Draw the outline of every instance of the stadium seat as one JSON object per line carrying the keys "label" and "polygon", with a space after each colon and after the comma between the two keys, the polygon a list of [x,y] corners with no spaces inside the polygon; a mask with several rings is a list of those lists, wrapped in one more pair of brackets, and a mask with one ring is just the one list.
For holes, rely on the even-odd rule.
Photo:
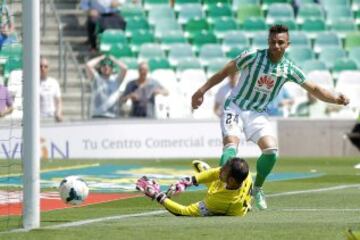
{"label": "stadium seat", "polygon": [[137,58],[131,57],[122,57],[121,60],[122,61],[127,65],[128,69],[137,69],[138,67],[138,62]]}
{"label": "stadium seat", "polygon": [[352,0],[352,4],[351,7],[353,11],[354,12],[358,12],[360,9],[360,0]]}
{"label": "stadium seat", "polygon": [[323,19],[309,18],[310,19],[305,19],[303,24],[301,26],[301,30],[305,32],[308,36],[308,37],[312,39],[316,37],[317,33],[321,32],[326,30],[326,25],[324,20]]}
{"label": "stadium seat", "polygon": [[244,7],[245,6],[250,5],[259,6],[259,8],[261,4],[259,3],[262,1],[258,0],[233,0],[232,3],[232,8],[234,12],[237,12],[237,10]]}
{"label": "stadium seat", "polygon": [[358,67],[360,67],[360,46],[358,47],[356,47],[349,50],[349,58],[353,60],[357,63]]}
{"label": "stadium seat", "polygon": [[345,19],[334,19],[331,24],[331,30],[337,32],[340,38],[345,38],[347,32],[352,32],[357,31],[357,27],[354,19],[351,19],[347,18]]}
{"label": "stadium seat", "polygon": [[335,32],[321,32],[319,33],[318,33],[315,39],[314,47],[314,51],[317,52],[321,52],[323,48],[334,47],[342,47],[341,41],[337,33]]}
{"label": "stadium seat", "polygon": [[185,6],[189,4],[201,4],[201,1],[199,0],[177,0],[174,5],[174,9],[176,12],[180,12],[183,6]]}
{"label": "stadium seat", "polygon": [[355,61],[346,57],[338,59],[336,59],[336,60],[333,67],[333,71],[335,72],[339,72],[349,70],[358,70],[358,67]]}
{"label": "stadium seat", "polygon": [[167,21],[176,20],[176,18],[174,10],[168,5],[158,5],[160,6],[155,6],[149,11],[148,16],[148,20],[150,24],[154,25],[159,21]]}
{"label": "stadium seat", "polygon": [[359,109],[360,105],[360,93],[359,95],[360,90],[360,86],[359,82],[360,76],[360,71],[344,71],[340,73],[339,73],[337,82],[335,88],[336,91],[346,93],[346,94],[351,100],[349,104],[350,106],[351,107]]}
{"label": "stadium seat", "polygon": [[150,30],[150,26],[146,18],[136,17],[128,19],[127,18],[126,27],[126,36],[129,38],[131,38],[133,33],[141,30],[145,30],[149,31]]}
{"label": "stadium seat", "polygon": [[350,6],[341,5],[339,6],[338,6],[327,9],[326,15],[327,17],[327,24],[331,25],[332,22],[337,19],[352,19],[353,17],[352,11]]}
{"label": "stadium seat", "polygon": [[268,28],[263,17],[250,17],[245,20],[243,24],[243,30],[249,32],[265,31],[269,29]]}
{"label": "stadium seat", "polygon": [[200,18],[200,19],[204,17],[204,12],[203,14],[202,6],[199,4],[185,4],[187,5],[183,5],[178,15],[178,22],[181,24],[185,24],[190,20],[196,18]]}
{"label": "stadium seat", "polygon": [[274,3],[269,6],[266,19],[267,24],[272,24],[274,23],[276,19],[294,19],[294,12],[292,6],[288,3]]}
{"label": "stadium seat", "polygon": [[165,34],[162,34],[160,37],[160,41],[164,50],[168,50],[171,44],[172,45],[178,43],[187,43],[187,41],[182,31],[170,31]]}
{"label": "stadium seat", "polygon": [[99,48],[101,52],[109,52],[113,45],[118,44],[126,45],[127,43],[127,39],[123,30],[108,29],[99,35],[100,48],[99,46]]}
{"label": "stadium seat", "polygon": [[12,43],[14,44],[7,44],[2,47],[0,53],[0,57],[6,57],[4,58],[11,57],[20,57],[22,56],[22,52],[23,48],[21,44],[17,43]]}
{"label": "stadium seat", "polygon": [[154,6],[163,5],[169,5],[169,4],[168,0],[144,0],[143,5],[144,9],[148,11],[154,7]]}
{"label": "stadium seat", "polygon": [[324,48],[323,51],[320,52],[319,56],[319,60],[323,61],[326,65],[328,69],[333,69],[335,61],[340,58],[342,58],[346,57],[346,51],[340,47],[326,47],[328,48]]}
{"label": "stadium seat", "polygon": [[328,90],[333,91],[334,87],[334,82],[333,78],[331,74],[328,70],[313,70],[307,74],[307,78],[312,81],[318,84],[322,87]]}
{"label": "stadium seat", "polygon": [[229,59],[222,57],[224,58],[219,58],[209,59],[209,60],[206,66],[207,71],[207,76],[209,77],[224,67],[229,61]]}
{"label": "stadium seat", "polygon": [[298,47],[311,47],[311,45],[310,41],[308,37],[304,32],[300,31],[293,31],[295,32],[290,32],[290,38],[291,46]]}
{"label": "stadium seat", "polygon": [[192,58],[195,56],[192,49],[191,45],[187,43],[182,43],[184,44],[174,44],[170,46],[169,51],[168,57],[171,65],[173,66],[175,65],[181,60],[185,58]]}
{"label": "stadium seat", "polygon": [[131,49],[130,46],[121,44],[116,44],[112,46],[109,52],[110,54],[116,58],[129,57],[134,57],[134,54]]}
{"label": "stadium seat", "polygon": [[330,9],[332,9],[342,7],[344,6],[349,7],[351,6],[350,1],[351,0],[324,0],[326,1],[321,1],[322,4],[325,10],[328,11]]}
{"label": "stadium seat", "polygon": [[178,86],[177,77],[174,71],[170,69],[157,69],[153,71],[152,70],[151,77],[154,79],[159,83],[165,88],[168,90],[170,95],[178,91]]}
{"label": "stadium seat", "polygon": [[259,32],[254,35],[252,43],[252,48],[257,49],[262,49],[267,48],[268,44],[268,32],[262,31],[264,32]]}
{"label": "stadium seat", "polygon": [[9,57],[5,63],[3,73],[4,78],[7,79],[9,78],[10,74],[13,70],[22,69],[22,63],[23,65],[22,58],[20,57]]}
{"label": "stadium seat", "polygon": [[222,44],[223,46],[224,51],[226,52],[229,50],[234,47],[241,48],[245,48],[250,46],[249,40],[248,39],[246,35],[241,31],[231,31],[226,33],[225,33]]}
{"label": "stadium seat", "polygon": [[196,89],[206,82],[207,78],[205,73],[203,69],[201,68],[195,69],[197,68],[187,68],[178,74],[179,84],[179,88],[183,95],[189,97],[194,93],[194,89]]}
{"label": "stadium seat", "polygon": [[312,60],[307,60],[303,62],[302,67],[303,70],[308,73],[308,72],[322,70],[328,70],[328,68],[324,62],[320,60],[314,59],[310,59]]}
{"label": "stadium seat", "polygon": [[139,60],[147,60],[151,58],[165,58],[165,54],[160,45],[161,44],[153,43],[146,43],[142,45],[141,45],[139,50],[139,54],[138,56]]}
{"label": "stadium seat", "polygon": [[303,4],[300,6],[297,18],[297,23],[301,25],[304,21],[306,19],[313,18],[317,19],[321,19],[325,20],[325,13],[321,5],[313,3],[309,4]]}
{"label": "stadium seat", "polygon": [[144,18],[146,16],[145,13],[144,9],[140,6],[134,5],[124,5],[120,7],[119,10],[121,14],[125,19],[137,17]]}
{"label": "stadium seat", "polygon": [[139,30],[132,33],[131,43],[133,52],[137,53],[139,51],[139,47],[143,44],[148,43],[153,43],[155,39],[155,38],[152,32],[143,30]]}
{"label": "stadium seat", "polygon": [[288,27],[289,31],[294,31],[298,30],[298,25],[296,23],[294,19],[288,18],[278,18],[280,19],[275,19],[273,23],[274,24],[279,24],[284,25]]}
{"label": "stadium seat", "polygon": [[230,5],[226,4],[218,3],[214,5],[209,5],[207,9],[207,17],[209,22],[211,23],[215,20],[214,19],[222,17],[232,17],[232,11]]}
{"label": "stadium seat", "polygon": [[345,47],[349,52],[352,48],[356,47],[360,47],[360,32],[351,32],[347,34],[345,38]]}
{"label": "stadium seat", "polygon": [[178,64],[177,62],[176,69],[178,73],[180,73],[186,70],[191,69],[198,69],[202,70],[203,69],[201,64],[199,60],[197,58],[193,57],[191,58],[187,58],[179,59]]}
{"label": "stadium seat", "polygon": [[230,0],[203,0],[203,5],[204,9],[208,9],[210,7],[208,6],[219,4],[219,3],[224,5],[228,5],[232,3],[232,1]]}
{"label": "stadium seat", "polygon": [[237,22],[241,25],[243,25],[244,22],[247,18],[252,17],[262,17],[263,19],[262,11],[260,5],[256,5],[250,4],[252,5],[242,5],[235,9],[237,17]]}
{"label": "stadium seat", "polygon": [[262,9],[265,11],[267,11],[270,5],[276,3],[291,3],[292,0],[263,0],[262,3]]}
{"label": "stadium seat", "polygon": [[301,66],[305,61],[315,59],[315,55],[312,49],[308,47],[290,47],[288,51],[288,57],[293,61]]}
{"label": "stadium seat", "polygon": [[238,26],[234,18],[224,17],[220,17],[222,18],[217,18],[213,20],[213,26],[212,28],[214,33],[218,39],[223,39],[224,35],[228,32],[230,31],[237,30],[238,28]]}
{"label": "stadium seat", "polygon": [[226,57],[232,59],[236,58],[237,56],[241,54],[244,50],[248,49],[250,48],[244,48],[234,47],[230,49],[226,52]]}
{"label": "stadium seat", "polygon": [[174,19],[160,19],[162,20],[158,20],[155,24],[155,35],[160,38],[163,36],[165,36],[170,32],[174,31],[178,31],[182,32],[182,28],[180,24]]}
{"label": "stadium seat", "polygon": [[185,35],[190,41],[193,39],[194,35],[204,30],[208,30],[211,28],[205,18],[196,18],[189,20],[184,27]]}
{"label": "stadium seat", "polygon": [[203,66],[207,66],[210,60],[214,59],[215,58],[224,58],[225,56],[222,50],[222,49],[221,45],[217,44],[206,44],[200,47],[199,56],[200,61]]}
{"label": "stadium seat", "polygon": [[160,58],[152,58],[148,60],[148,64],[150,71],[152,71],[160,69],[171,69],[171,66],[167,58],[163,57],[158,57]]}
{"label": "stadium seat", "polygon": [[210,31],[202,31],[195,34],[194,34],[192,43],[193,45],[193,49],[195,53],[198,53],[199,49],[204,45],[206,44],[217,43],[217,39],[214,33]]}

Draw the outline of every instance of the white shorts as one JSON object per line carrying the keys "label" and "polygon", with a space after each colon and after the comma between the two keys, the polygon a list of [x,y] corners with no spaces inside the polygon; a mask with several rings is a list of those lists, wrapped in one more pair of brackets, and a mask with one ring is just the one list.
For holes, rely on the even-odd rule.
{"label": "white shorts", "polygon": [[237,136],[240,140],[243,133],[246,139],[251,141],[257,144],[258,140],[262,137],[267,136],[271,136],[275,138],[276,135],[273,128],[268,119],[268,114],[265,112],[259,112],[248,110],[242,110],[237,106],[233,103],[230,103],[228,107],[224,111],[221,117],[221,126],[223,137],[230,136]]}

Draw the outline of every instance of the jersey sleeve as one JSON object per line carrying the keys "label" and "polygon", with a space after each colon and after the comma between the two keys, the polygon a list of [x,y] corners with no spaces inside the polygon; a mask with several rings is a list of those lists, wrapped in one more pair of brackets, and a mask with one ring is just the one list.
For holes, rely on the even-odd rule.
{"label": "jersey sleeve", "polygon": [[288,79],[293,82],[301,85],[302,84],[305,82],[306,78],[306,76],[304,72],[298,67],[294,65],[293,65],[290,70],[289,72]]}
{"label": "jersey sleeve", "polygon": [[239,56],[234,59],[236,66],[238,70],[241,70],[245,68],[251,63],[255,60],[257,53],[257,51],[255,50],[250,51],[248,50],[244,50]]}
{"label": "jersey sleeve", "polygon": [[201,172],[195,175],[196,182],[199,184],[209,183],[214,181],[218,179],[219,179],[220,173],[220,167],[216,168],[212,168],[206,171]]}

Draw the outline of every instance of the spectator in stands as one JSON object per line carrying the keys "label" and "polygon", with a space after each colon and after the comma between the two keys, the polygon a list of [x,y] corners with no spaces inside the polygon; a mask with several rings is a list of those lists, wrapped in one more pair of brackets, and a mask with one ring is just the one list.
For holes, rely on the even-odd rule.
{"label": "spectator in stands", "polygon": [[168,91],[161,86],[158,82],[148,77],[148,65],[145,61],[139,64],[138,72],[139,70],[139,76],[137,79],[133,80],[128,83],[124,92],[121,98],[122,103],[126,102],[127,100],[131,100],[132,106],[130,116],[133,117],[142,117],[155,118],[155,96],[159,94],[166,96],[168,95]]}
{"label": "spectator in stands", "polygon": [[274,99],[267,107],[267,112],[270,116],[283,117],[287,117],[290,115],[291,107],[293,106],[294,102],[293,98],[289,93],[285,86],[284,88],[281,89],[279,93]]}
{"label": "spectator in stands", "polygon": [[13,43],[17,41],[16,37],[14,33],[15,27],[13,17],[9,9],[6,5],[2,5],[1,7],[0,32],[0,49],[1,49],[3,45]]}
{"label": "spectator in stands", "polygon": [[4,117],[7,115],[11,114],[13,110],[13,98],[10,93],[6,87],[0,84],[0,118]]}
{"label": "spectator in stands", "polygon": [[215,96],[214,109],[214,113],[218,116],[220,117],[222,114],[224,106],[226,100],[230,94],[232,90],[236,85],[238,80],[238,74],[236,73],[232,73],[228,78],[228,83],[227,83],[220,88],[218,90]]}
{"label": "spectator in stands", "polygon": [[[127,71],[127,66],[122,62],[112,57],[106,57],[105,55],[101,55],[88,61],[86,65],[87,73],[90,79],[93,80],[92,95],[92,118],[114,118],[118,116],[118,111],[120,92],[120,86],[126,75]],[[117,74],[113,72],[115,63],[119,68],[120,72]],[[96,70],[96,66],[100,64],[99,71]]]}
{"label": "spectator in stands", "polygon": [[307,101],[300,104],[299,105],[296,109],[296,116],[303,117],[320,118],[324,118],[329,117],[329,109],[328,109],[326,104],[325,103],[320,101],[312,95],[308,93],[307,96],[308,96],[308,100]]}
{"label": "spectator in stands", "polygon": [[51,77],[48,77],[49,65],[48,61],[45,57],[41,57],[40,60],[40,112],[41,118],[45,119],[50,118],[54,118],[58,122],[64,121],[63,120],[62,105],[61,92],[59,84],[57,80]]}
{"label": "spectator in stands", "polygon": [[80,7],[88,13],[87,24],[88,37],[88,41],[90,44],[92,51],[96,51],[97,47],[97,34],[102,32],[107,29],[121,29],[125,31],[126,23],[122,16],[120,15],[119,8],[124,2],[124,0],[81,0]]}

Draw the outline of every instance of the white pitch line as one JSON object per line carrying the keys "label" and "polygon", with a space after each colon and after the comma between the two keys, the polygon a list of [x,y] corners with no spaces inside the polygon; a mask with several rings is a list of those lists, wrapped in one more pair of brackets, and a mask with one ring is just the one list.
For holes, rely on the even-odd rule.
{"label": "white pitch line", "polygon": [[[73,227],[100,222],[112,220],[118,220],[133,217],[149,216],[154,215],[162,214],[168,212],[165,210],[154,211],[134,214],[122,215],[114,216],[99,218],[68,223],[43,227],[40,229],[56,229],[68,227]],[[343,185],[331,187],[316,189],[305,190],[299,191],[283,192],[281,193],[269,194],[268,197],[286,196],[291,195],[322,192],[335,190],[360,187],[360,184],[355,184],[351,185]],[[287,209],[289,210],[284,209],[284,211],[316,211],[322,209],[298,209],[300,210],[292,209]],[[4,232],[2,233],[17,232],[23,232],[28,230],[20,229],[16,229],[8,232]],[[349,210],[344,210],[346,211],[355,210],[351,209]],[[360,211],[359,209],[355,211]],[[328,209],[329,211],[332,209]]]}
{"label": "white pitch line", "polygon": [[304,208],[305,209],[297,208],[292,209],[290,208],[286,208],[282,209],[281,208],[277,209],[270,209],[276,211],[293,212],[355,212],[360,211],[360,209],[332,209],[326,208],[328,209],[324,209],[318,208],[320,209]]}

